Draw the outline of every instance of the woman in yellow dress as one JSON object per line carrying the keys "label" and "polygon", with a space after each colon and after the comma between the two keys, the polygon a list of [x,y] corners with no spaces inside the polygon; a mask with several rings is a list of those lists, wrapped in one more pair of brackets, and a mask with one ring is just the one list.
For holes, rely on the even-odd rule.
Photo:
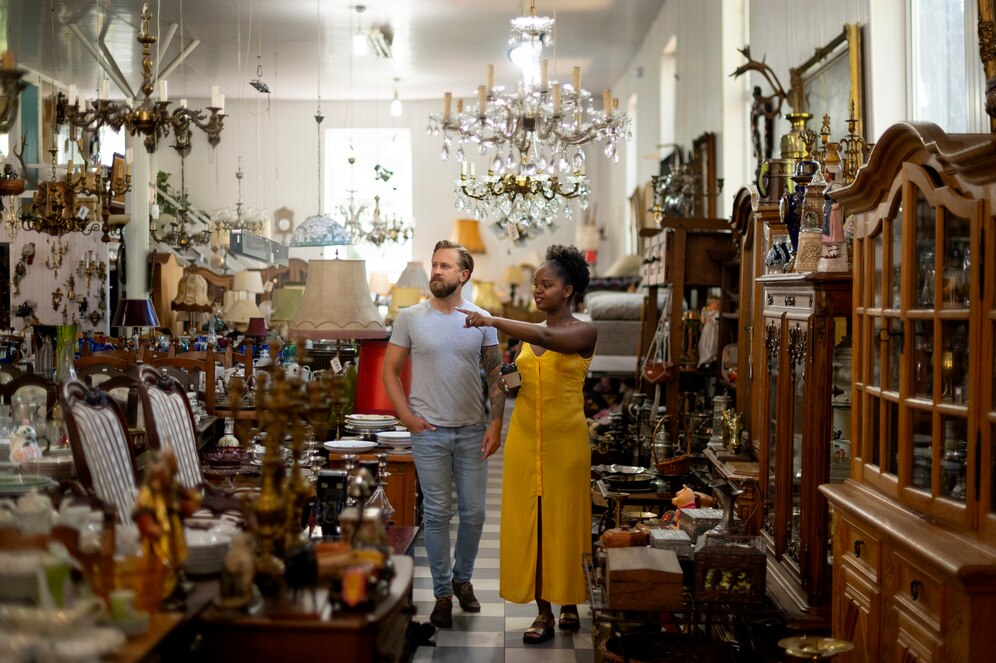
{"label": "woman in yellow dress", "polygon": [[515,603],[537,602],[538,616],[522,637],[526,644],[539,644],[553,637],[555,622],[551,604],[561,605],[559,628],[577,631],[580,627],[577,604],[587,600],[581,555],[591,550],[590,451],[582,389],[597,339],[597,331],[593,324],[578,320],[572,315],[572,303],[583,294],[590,280],[588,264],[577,248],[552,245],[534,277],[534,298],[537,308],[546,314],[545,322],[534,324],[467,312],[467,326],[492,326],[522,342],[517,361],[522,386],[505,390],[511,395],[518,394],[506,441],[504,464],[500,542],[500,596]]}

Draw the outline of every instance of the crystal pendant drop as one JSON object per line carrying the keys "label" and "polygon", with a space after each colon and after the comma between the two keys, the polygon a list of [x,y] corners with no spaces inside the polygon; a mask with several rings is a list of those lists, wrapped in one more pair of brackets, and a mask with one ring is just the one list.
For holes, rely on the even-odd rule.
{"label": "crystal pendant drop", "polygon": [[449,148],[445,143],[441,151],[441,156],[442,160],[448,160],[449,156]]}
{"label": "crystal pendant drop", "polygon": [[456,161],[459,163],[463,163],[465,160],[465,155],[462,143],[458,149],[456,155]]}
{"label": "crystal pendant drop", "polygon": [[581,171],[584,166],[585,160],[584,154],[582,150],[579,149],[574,152],[573,161],[574,170]]}
{"label": "crystal pendant drop", "polygon": [[502,168],[502,161],[500,155],[496,154],[493,158],[491,162],[490,170],[495,173],[501,172]]}

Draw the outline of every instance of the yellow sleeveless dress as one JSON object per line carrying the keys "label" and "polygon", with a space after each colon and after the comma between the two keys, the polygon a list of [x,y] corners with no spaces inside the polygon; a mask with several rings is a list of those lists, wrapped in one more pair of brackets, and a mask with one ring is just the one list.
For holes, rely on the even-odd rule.
{"label": "yellow sleeveless dress", "polygon": [[500,537],[500,595],[509,602],[526,603],[535,599],[538,526],[541,521],[542,549],[541,598],[557,605],[584,603],[587,598],[581,555],[591,550],[590,447],[584,411],[583,384],[591,359],[547,350],[537,357],[529,344],[524,344],[516,362],[522,379],[505,444]]}

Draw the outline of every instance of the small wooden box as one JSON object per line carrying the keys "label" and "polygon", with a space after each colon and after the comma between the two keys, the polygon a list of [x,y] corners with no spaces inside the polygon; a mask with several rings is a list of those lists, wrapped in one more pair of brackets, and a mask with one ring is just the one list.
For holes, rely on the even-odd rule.
{"label": "small wooden box", "polygon": [[606,571],[606,599],[608,607],[615,610],[676,611],[682,609],[682,571],[675,553],[670,550],[658,550],[647,547],[607,548]]}
{"label": "small wooden box", "polygon": [[700,538],[694,552],[695,572],[695,596],[698,601],[717,601],[729,603],[750,603],[762,601],[765,595],[767,561],[763,543],[760,537],[734,535],[730,536],[717,536],[707,535]]}

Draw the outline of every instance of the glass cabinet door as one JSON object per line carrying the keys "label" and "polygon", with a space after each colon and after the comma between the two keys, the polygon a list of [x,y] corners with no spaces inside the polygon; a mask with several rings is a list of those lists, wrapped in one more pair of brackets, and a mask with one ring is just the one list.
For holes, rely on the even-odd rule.
{"label": "glass cabinet door", "polygon": [[786,552],[796,563],[800,563],[800,552],[802,532],[802,496],[804,427],[807,414],[805,403],[806,383],[807,377],[806,370],[808,350],[807,324],[797,321],[789,321],[788,326],[788,350],[791,392],[792,396],[790,400],[792,428],[785,442],[789,445],[791,462],[788,477],[791,488],[791,512],[787,521],[788,532]]}
{"label": "glass cabinet door", "polygon": [[767,462],[765,468],[766,480],[764,529],[773,541],[777,540],[776,493],[779,484],[777,472],[779,422],[779,391],[781,344],[781,318],[764,318],[764,352],[766,371],[766,388],[767,400],[764,424],[762,431],[766,438],[761,441],[765,448]]}

